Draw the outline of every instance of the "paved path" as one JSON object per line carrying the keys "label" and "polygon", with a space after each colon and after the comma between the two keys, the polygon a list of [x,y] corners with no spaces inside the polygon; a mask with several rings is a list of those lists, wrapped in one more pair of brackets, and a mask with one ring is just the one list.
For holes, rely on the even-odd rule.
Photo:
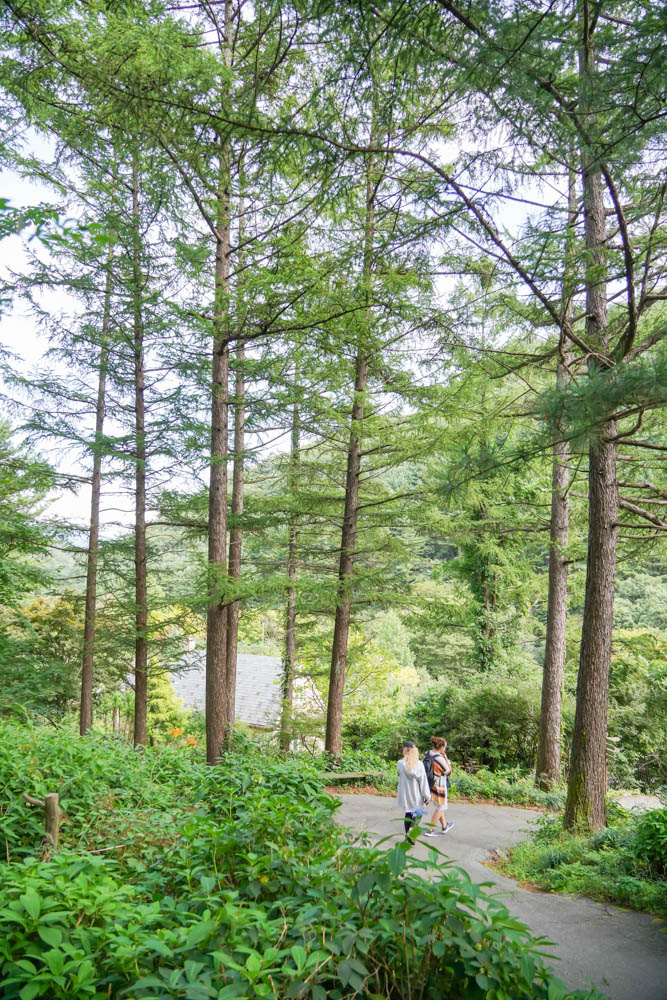
{"label": "paved path", "polygon": [[[515,882],[485,867],[482,862],[493,848],[498,850],[521,838],[529,820],[540,814],[534,811],[501,806],[473,805],[453,802],[448,811],[448,819],[456,824],[449,834],[417,844],[413,849],[417,856],[426,858],[429,843],[435,844],[477,881],[494,882],[507,896],[503,899],[510,911],[529,926],[534,933],[555,943],[551,951],[555,972],[572,988],[584,988],[594,983],[614,1000],[667,1000],[667,933],[659,929],[665,925],[650,916],[595,902],[586,898],[533,892],[519,888]],[[393,835],[396,839],[403,834],[402,820],[392,799],[380,796],[340,794],[342,805],[338,815],[340,822],[356,830],[365,831],[375,838]]]}

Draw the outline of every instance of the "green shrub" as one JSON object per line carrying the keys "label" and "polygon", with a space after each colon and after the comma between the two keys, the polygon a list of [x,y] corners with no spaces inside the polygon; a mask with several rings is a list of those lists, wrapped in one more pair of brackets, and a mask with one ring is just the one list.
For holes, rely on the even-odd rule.
{"label": "green shrub", "polygon": [[559,867],[572,861],[572,853],[566,849],[557,847],[543,851],[537,858],[535,864],[538,871],[545,871]]}
{"label": "green shrub", "polygon": [[430,735],[443,734],[450,745],[453,758],[461,764],[472,759],[494,770],[499,767],[521,767],[530,771],[534,766],[538,733],[540,696],[539,685],[528,682],[505,684],[497,680],[491,681],[485,679],[466,688],[451,684],[442,690],[429,691],[418,699],[406,714],[404,727],[410,738],[425,749],[430,745]]}
{"label": "green shrub", "polygon": [[535,824],[532,836],[513,847],[500,865],[501,871],[512,877],[532,882],[550,891],[578,893],[667,917],[667,883],[659,877],[661,873],[656,864],[653,843],[653,830],[664,830],[664,820],[646,824],[646,842],[637,837],[646,817],[638,821],[626,813],[622,820],[617,817],[615,826],[598,831],[589,837],[580,837],[563,831],[560,817],[543,817]]}
{"label": "green shrub", "polygon": [[30,815],[14,816],[6,829],[13,843],[12,863],[0,862],[0,996],[30,1000],[37,997],[106,1000],[273,998],[351,1000],[353,996],[398,1000],[411,992],[428,1000],[447,995],[464,1000],[575,997],[545,971],[538,953],[540,946],[500,903],[431,851],[427,862],[411,858],[403,842],[388,850],[356,846],[332,819],[339,803],[325,792],[316,766],[301,759],[278,760],[248,744],[211,769],[183,747],[137,752],[118,742],[5,726],[0,734],[5,751],[0,761],[0,794],[5,807],[18,780],[12,769],[18,765],[24,785],[35,767],[31,789],[37,793],[59,782],[70,814],[62,849],[49,861],[24,853],[39,842]]}
{"label": "green shrub", "polygon": [[372,717],[356,717],[344,723],[342,732],[344,751],[353,753],[360,751],[369,753],[385,761],[394,761],[400,759],[403,741],[409,737],[402,732],[402,723],[388,722],[383,719],[377,719]]}
{"label": "green shrub", "polygon": [[452,797],[478,798],[487,799],[502,803],[540,807],[551,810],[562,809],[565,799],[565,791],[562,787],[546,793],[535,785],[532,773],[528,776],[518,768],[507,769],[494,772],[484,768],[470,775],[461,772],[455,767],[452,779]]}
{"label": "green shrub", "polygon": [[635,832],[633,845],[636,856],[646,862],[652,872],[661,877],[667,875],[667,807],[659,810],[652,810],[647,812],[639,819]]}

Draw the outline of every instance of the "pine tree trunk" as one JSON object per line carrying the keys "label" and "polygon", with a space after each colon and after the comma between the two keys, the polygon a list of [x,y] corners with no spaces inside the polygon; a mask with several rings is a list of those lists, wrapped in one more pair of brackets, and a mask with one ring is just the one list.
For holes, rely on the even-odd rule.
{"label": "pine tree trunk", "polygon": [[[286,595],[285,618],[285,644],[283,664],[281,732],[280,737],[281,748],[286,754],[289,750],[292,736],[292,721],[294,694],[294,682],[296,658],[296,577],[299,529],[297,511],[292,507],[288,527],[288,546],[287,573],[289,582]],[[294,387],[295,395],[292,418],[289,482],[291,499],[289,503],[294,504],[293,492],[298,481],[300,458],[300,430],[298,406],[296,395],[298,378],[295,373]]]}
{"label": "pine tree trunk", "polygon": [[606,824],[605,798],[607,786],[606,751],[609,678],[611,656],[618,503],[616,471],[616,442],[612,440],[616,433],[616,423],[612,420],[605,426],[605,438],[589,453],[589,528],[586,588],[574,727],[567,800],[564,823],[567,829],[598,829]]}
{"label": "pine tree trunk", "polygon": [[[240,341],[236,351],[238,365],[235,378],[234,423],[234,454],[231,513],[234,519],[229,535],[229,576],[231,580],[239,580],[241,575],[242,555],[242,533],[241,519],[243,512],[244,487],[245,409],[245,381],[243,365],[245,357],[244,344]],[[235,600],[228,606],[226,667],[227,701],[228,709],[226,739],[227,746],[231,746],[235,716],[235,703],[238,643],[238,626],[240,602]]]}
{"label": "pine tree trunk", "polygon": [[355,393],[348,450],[344,511],[339,562],[338,584],[327,710],[325,749],[336,757],[341,753],[341,740],[343,701],[349,633],[351,620],[351,606],[359,501],[359,482],[361,467],[361,448],[358,429],[364,418],[368,370],[368,360],[361,351],[356,360],[355,383]]}
{"label": "pine tree trunk", "polygon": [[112,250],[110,244],[107,260],[100,352],[95,430],[95,440],[91,486],[91,509],[90,513],[85,602],[80,709],[80,734],[84,735],[92,727],[92,698],[94,667],[94,651],[96,616],[96,600],[101,488],[102,450],[101,442],[104,424],[107,358],[111,300],[111,268]]}
{"label": "pine tree trunk", "polygon": [[[570,479],[569,470],[570,448],[565,436],[566,428],[562,418],[554,429],[555,440],[553,452],[547,618],[538,749],[536,767],[536,784],[547,791],[560,779],[562,692],[566,646],[568,559],[566,554],[569,532],[569,502],[567,494]],[[563,293],[563,319],[569,324],[572,319],[573,279],[572,275],[577,205],[575,174],[571,170],[568,187],[568,227],[566,241]],[[561,392],[569,381],[569,352],[564,347],[564,358],[559,359],[557,367],[557,387]]]}
{"label": "pine tree trunk", "polygon": [[215,262],[215,306],[212,384],[211,430],[211,456],[208,541],[209,599],[207,616],[206,691],[206,720],[207,762],[212,765],[218,762],[223,747],[229,714],[227,679],[227,608],[225,603],[224,580],[227,570],[227,468],[228,446],[228,306],[230,266],[230,180],[228,143],[223,143],[220,161],[220,180],[218,192],[217,232]]}
{"label": "pine tree trunk", "polygon": [[[354,395],[347,458],[345,498],[339,562],[338,582],[327,708],[325,750],[336,757],[341,754],[343,701],[351,614],[352,591],[359,503],[359,483],[361,468],[360,428],[364,419],[369,362],[365,338],[370,332],[370,303],[373,244],[375,232],[375,211],[376,181],[374,175],[374,157],[370,155],[367,162],[366,183],[366,208],[364,232],[363,285],[366,300],[365,318],[367,329],[363,333],[356,357]],[[372,125],[371,136],[375,133]]]}
{"label": "pine tree trunk", "polygon": [[[611,656],[618,511],[618,494],[616,470],[616,423],[610,419],[603,428],[600,441],[592,444],[589,451],[589,524],[586,586],[573,739],[564,824],[567,829],[591,830],[605,826],[607,709]],[[586,340],[606,356],[608,347],[607,328],[607,269],[605,253],[606,229],[602,179],[594,146],[582,140],[582,167],[584,202],[584,220],[587,256],[586,291]],[[582,3],[583,38],[579,62],[579,71],[582,106],[590,110],[586,124],[589,135],[595,132],[592,94],[595,68],[588,3]],[[606,364],[591,358],[589,364],[593,371]]]}
{"label": "pine tree trunk", "polygon": [[[547,621],[536,776],[537,786],[548,790],[560,777],[560,754],[562,691],[566,645],[567,593],[568,566],[566,553],[569,533],[569,502],[567,494],[569,483],[569,447],[566,441],[557,441],[553,448],[552,486]],[[557,379],[560,384],[566,379],[566,369],[559,362]]]}
{"label": "pine tree trunk", "polygon": [[144,352],[143,337],[141,255],[137,156],[134,156],[132,170],[133,282],[133,331],[135,394],[135,679],[134,746],[146,745],[147,731],[147,675],[148,657],[147,634],[147,577],[146,554],[146,470]]}
{"label": "pine tree trunk", "polygon": [[[499,641],[497,620],[498,590],[495,570],[492,563],[487,556],[479,552],[479,556],[481,563],[480,579],[482,602],[481,612],[478,621],[478,658],[479,666],[482,671],[489,671],[494,669],[501,651],[501,645]],[[487,519],[488,515],[485,508],[480,508],[479,519],[482,521]]]}

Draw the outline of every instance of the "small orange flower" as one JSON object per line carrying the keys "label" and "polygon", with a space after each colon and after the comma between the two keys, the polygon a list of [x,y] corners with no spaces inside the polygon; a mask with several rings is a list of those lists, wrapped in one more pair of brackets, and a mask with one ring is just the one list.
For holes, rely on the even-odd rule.
{"label": "small orange flower", "polygon": [[178,728],[174,728],[170,730],[170,734],[174,737],[180,736],[183,735],[183,731]]}
{"label": "small orange flower", "polygon": [[197,746],[197,740],[194,738],[190,736],[189,735],[186,739],[186,744],[190,746]]}

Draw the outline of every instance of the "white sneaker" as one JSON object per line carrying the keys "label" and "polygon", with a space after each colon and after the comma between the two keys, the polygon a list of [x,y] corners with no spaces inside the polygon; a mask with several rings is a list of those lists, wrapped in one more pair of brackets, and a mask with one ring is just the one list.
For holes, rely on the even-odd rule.
{"label": "white sneaker", "polygon": [[434,830],[432,830],[427,832],[423,835],[426,837],[433,837],[438,836],[438,831]]}
{"label": "white sneaker", "polygon": [[451,830],[454,825],[454,823],[452,822],[448,822],[445,827],[438,831],[438,833],[442,835],[446,834]]}

